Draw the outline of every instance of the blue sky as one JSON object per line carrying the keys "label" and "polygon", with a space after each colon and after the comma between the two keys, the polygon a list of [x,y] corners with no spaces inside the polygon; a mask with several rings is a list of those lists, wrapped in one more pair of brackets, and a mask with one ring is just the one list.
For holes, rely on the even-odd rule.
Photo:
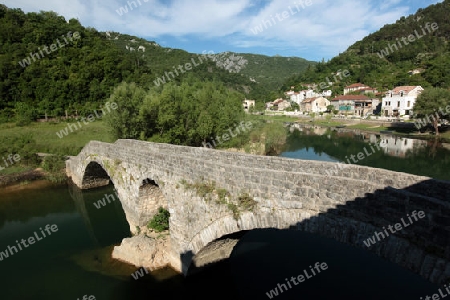
{"label": "blue sky", "polygon": [[164,47],[179,48],[193,53],[234,51],[240,53],[252,53],[268,55],[295,56],[318,61],[323,58],[327,60],[346,50],[348,46],[377,30],[386,24],[393,23],[401,17],[415,13],[419,9],[441,1],[431,0],[284,0],[107,0],[4,0],[3,3],[10,8],[20,8],[25,12],[54,11],[68,19],[77,18],[84,27],[93,27],[100,31],[115,31],[155,41]]}

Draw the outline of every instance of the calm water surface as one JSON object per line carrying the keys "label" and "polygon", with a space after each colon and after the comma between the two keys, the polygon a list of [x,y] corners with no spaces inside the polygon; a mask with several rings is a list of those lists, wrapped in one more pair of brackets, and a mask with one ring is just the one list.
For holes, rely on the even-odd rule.
{"label": "calm water surface", "polygon": [[[345,130],[320,128],[310,129],[302,128],[301,131],[296,129],[289,135],[285,149],[279,156],[309,160],[331,161],[355,164],[432,177],[437,179],[450,180],[450,144],[441,143],[434,140],[429,141],[416,139],[412,139],[385,134],[355,133]],[[356,157],[360,152],[365,153],[364,148],[369,154],[359,161]],[[351,154],[355,156],[356,163],[350,159]],[[373,145],[378,143],[379,149]]]}

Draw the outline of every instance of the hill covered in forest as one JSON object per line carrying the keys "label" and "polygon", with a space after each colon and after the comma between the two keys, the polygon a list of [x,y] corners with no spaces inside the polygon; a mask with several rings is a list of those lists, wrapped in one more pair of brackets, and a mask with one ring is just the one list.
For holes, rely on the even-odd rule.
{"label": "hill covered in forest", "polygon": [[279,88],[280,84],[291,75],[300,73],[313,63],[299,58],[270,57],[259,55],[230,53],[232,52],[195,54],[183,50],[162,47],[155,42],[116,32],[100,32],[93,28],[85,28],[75,19],[66,20],[54,12],[25,13],[20,9],[15,9],[0,5],[0,121],[11,120],[16,112],[28,114],[33,118],[46,114],[50,116],[63,116],[67,110],[69,114],[87,114],[98,108],[110,95],[113,89],[121,82],[134,82],[142,88],[149,89],[164,85],[164,81],[179,83],[188,77],[201,81],[217,81],[241,93],[245,97],[255,99],[261,103],[270,100],[270,92]]}
{"label": "hill covered in forest", "polygon": [[[327,78],[334,83],[331,88],[335,94],[343,92],[343,87],[351,83],[360,82],[378,89],[380,91],[403,85],[420,85],[424,87],[435,87],[450,88],[450,24],[449,20],[450,12],[450,0],[445,1],[420,9],[413,15],[402,17],[394,24],[389,24],[352,45],[344,52],[326,62],[322,61],[313,67],[309,67],[304,74],[293,76],[284,83],[281,90],[288,90],[292,85],[297,89],[301,89],[301,83],[316,83],[327,82]],[[334,76],[344,70],[349,70],[350,76],[344,78],[337,76],[337,80],[332,80]]]}

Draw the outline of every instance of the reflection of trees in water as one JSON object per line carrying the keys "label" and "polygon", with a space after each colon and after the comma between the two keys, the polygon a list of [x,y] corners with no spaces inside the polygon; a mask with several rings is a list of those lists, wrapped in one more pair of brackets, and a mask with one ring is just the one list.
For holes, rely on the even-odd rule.
{"label": "reflection of trees in water", "polygon": [[[439,140],[432,140],[421,143],[414,143],[412,150],[407,150],[404,157],[397,157],[388,155],[381,151],[376,151],[372,154],[357,162],[356,164],[402,172],[431,177],[441,179],[450,180],[450,174],[448,171],[450,167],[450,151],[444,148]],[[364,152],[365,147],[370,154],[371,152],[369,142],[370,137],[365,135],[345,134],[339,133],[333,130],[329,129],[327,133],[323,135],[315,135],[309,131],[301,132],[297,130],[290,134],[287,140],[287,144],[286,151],[292,152],[300,150],[312,148],[315,153],[320,155],[324,153],[343,162],[347,161],[346,156],[356,155],[360,152]],[[380,140],[380,135],[376,135],[378,143]],[[406,138],[398,138],[403,140]]]}
{"label": "reflection of trees in water", "polygon": [[65,213],[70,213],[73,209],[63,201],[60,200],[68,195],[67,194],[64,184],[54,184],[44,181],[35,181],[29,183],[23,188],[20,187],[0,188],[0,227],[4,226],[5,223],[10,222],[19,222],[23,223],[28,222],[34,218],[39,217],[45,217],[50,214]]}
{"label": "reflection of trees in water", "polygon": [[429,156],[432,156],[434,159],[437,153],[437,149],[439,145],[442,149],[442,144],[440,143],[439,142],[437,137],[436,137],[432,140],[428,140],[427,143],[427,147],[429,147]]}

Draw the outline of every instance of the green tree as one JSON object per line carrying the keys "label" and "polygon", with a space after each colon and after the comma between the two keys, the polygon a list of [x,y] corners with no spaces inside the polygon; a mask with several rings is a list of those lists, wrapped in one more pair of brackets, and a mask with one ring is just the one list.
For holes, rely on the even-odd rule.
{"label": "green tree", "polygon": [[450,106],[450,91],[445,89],[439,88],[427,88],[418,96],[413,108],[414,113],[424,122],[431,123],[435,130],[435,134],[439,136],[438,123],[439,125],[439,120],[444,118],[447,119],[449,118],[446,108]]}
{"label": "green tree", "polygon": [[326,108],[326,112],[330,112],[329,113],[333,111],[334,109],[334,105],[328,105]]}
{"label": "green tree", "polygon": [[17,102],[15,106],[16,121],[16,125],[19,126],[25,126],[27,125],[36,119],[36,111],[34,108],[27,104],[22,102]]}
{"label": "green tree", "polygon": [[265,149],[266,155],[278,155],[281,151],[282,147],[285,145],[287,137],[287,130],[281,123],[275,122],[266,124],[263,128],[263,132],[265,135]]}
{"label": "green tree", "polygon": [[118,108],[105,113],[104,119],[109,126],[114,137],[118,139],[137,139],[141,136],[141,132],[144,130],[143,125],[144,123],[141,118],[140,109],[146,96],[146,92],[134,83],[128,83],[124,82],[115,88],[109,99],[109,103],[117,103]]}

